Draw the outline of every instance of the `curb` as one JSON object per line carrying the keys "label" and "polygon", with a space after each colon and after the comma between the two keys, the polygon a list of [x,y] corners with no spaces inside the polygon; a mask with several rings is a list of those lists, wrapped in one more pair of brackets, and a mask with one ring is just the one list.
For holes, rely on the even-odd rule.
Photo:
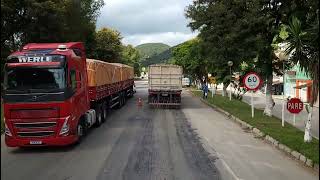
{"label": "curb", "polygon": [[[207,102],[207,101],[200,97],[201,101],[215,110],[225,115],[231,120],[232,120],[241,126],[241,128],[247,130],[252,133],[255,138],[258,138],[271,145],[287,155],[288,156],[297,161],[301,164],[313,170],[317,173],[319,174],[319,164],[313,163],[313,161],[312,160],[307,158],[302,154],[298,152],[291,149],[285,145],[280,143],[275,139],[269,135],[267,135],[258,129],[243,121],[227,112],[220,108]],[[192,92],[190,93],[194,96]]]}

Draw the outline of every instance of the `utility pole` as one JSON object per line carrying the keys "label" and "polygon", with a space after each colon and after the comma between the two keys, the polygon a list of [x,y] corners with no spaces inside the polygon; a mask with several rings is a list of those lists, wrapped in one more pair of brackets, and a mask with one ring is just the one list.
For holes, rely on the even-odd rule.
{"label": "utility pole", "polygon": [[232,74],[231,67],[233,66],[233,62],[232,61],[228,61],[228,65],[230,68],[230,84],[229,97],[230,102],[232,97],[231,89],[232,83],[231,85]]}

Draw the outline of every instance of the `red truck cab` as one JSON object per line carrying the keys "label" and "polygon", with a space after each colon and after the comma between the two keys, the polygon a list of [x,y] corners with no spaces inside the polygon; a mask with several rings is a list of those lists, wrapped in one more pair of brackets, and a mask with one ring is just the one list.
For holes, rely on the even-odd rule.
{"label": "red truck cab", "polygon": [[80,119],[90,108],[90,100],[88,94],[86,60],[86,56],[83,43],[79,42],[71,42],[69,43],[33,43],[25,45],[22,50],[12,53],[8,58],[5,65],[5,82],[3,99],[4,103],[5,133],[5,141],[8,147],[22,146],[64,145],[76,142],[83,133],[84,129],[84,125]]}

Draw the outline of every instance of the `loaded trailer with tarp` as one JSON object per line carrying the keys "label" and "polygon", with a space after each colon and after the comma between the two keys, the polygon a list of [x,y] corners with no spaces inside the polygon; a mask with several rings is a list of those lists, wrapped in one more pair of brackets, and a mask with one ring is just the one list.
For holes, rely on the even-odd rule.
{"label": "loaded trailer with tarp", "polygon": [[127,65],[104,62],[99,60],[87,59],[83,42],[70,42],[68,43],[31,43],[26,45],[20,50],[11,54],[7,59],[4,70],[5,78],[3,100],[4,106],[5,142],[8,147],[35,146],[62,146],[74,143],[79,142],[90,127],[99,127],[107,118],[110,109],[122,107],[128,98],[133,96],[133,89],[134,83],[133,68]]}

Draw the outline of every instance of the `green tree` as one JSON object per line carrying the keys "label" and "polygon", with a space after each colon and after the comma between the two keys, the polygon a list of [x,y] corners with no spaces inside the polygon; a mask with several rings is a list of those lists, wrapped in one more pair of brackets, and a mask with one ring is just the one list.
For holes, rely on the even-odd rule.
{"label": "green tree", "polygon": [[191,21],[189,25],[192,29],[200,31],[200,36],[206,44],[207,49],[211,52],[211,59],[219,64],[225,64],[229,59],[237,63],[244,60],[252,62],[255,56],[258,62],[254,62],[257,71],[261,73],[266,81],[267,87],[266,98],[265,115],[272,116],[272,86],[274,67],[274,63],[277,58],[275,55],[273,45],[276,41],[282,24],[288,21],[288,17],[293,13],[300,14],[307,14],[310,6],[305,1],[293,0],[276,0],[272,1],[266,0],[233,0],[229,1],[215,0],[196,0],[187,8],[186,15]]}
{"label": "green tree", "polygon": [[95,41],[96,41],[95,53],[94,57],[97,59],[104,61],[111,62],[121,62],[121,55],[122,47],[121,40],[122,38],[119,32],[115,30],[107,28],[103,28],[97,32]]}
{"label": "green tree", "polygon": [[197,38],[190,40],[183,43],[179,45],[174,48],[172,54],[173,54],[173,58],[172,62],[183,67],[184,71],[184,73],[192,77],[192,79],[198,80],[198,81],[202,82],[202,78],[207,76],[208,70],[206,67],[207,63],[205,57],[202,56],[200,49],[201,49],[200,45],[200,41],[202,41],[198,38]]}
{"label": "green tree", "polygon": [[3,78],[3,67],[5,58],[12,52],[17,50],[24,44],[32,42],[36,43],[47,42],[57,42],[80,41],[84,42],[86,47],[88,56],[92,56],[92,53],[95,46],[95,27],[96,19],[99,14],[99,10],[104,4],[103,0],[53,0],[2,0],[1,5],[1,78]]}
{"label": "green tree", "polygon": [[1,2],[1,26],[2,30],[1,37],[1,59],[6,58],[10,52],[17,50],[20,46],[30,42],[56,42],[79,41],[85,42],[86,47],[89,48],[93,47],[96,19],[99,14],[99,10],[104,4],[104,0],[63,0],[65,1],[57,0],[5,0]]}
{"label": "green tree", "polygon": [[192,30],[199,30],[200,32],[199,37],[203,40],[201,44],[202,48],[201,49],[207,60],[213,75],[214,73],[218,83],[223,83],[223,94],[225,94],[227,86],[232,82],[232,79],[228,65],[228,61],[233,61],[232,72],[237,71],[241,62],[245,59],[253,59],[257,53],[257,49],[255,44],[256,40],[256,36],[244,28],[249,26],[248,22],[241,19],[246,14],[245,7],[246,4],[241,1],[194,1],[194,3],[187,8],[186,16],[191,19],[190,26]]}
{"label": "green tree", "polygon": [[[302,23],[298,18],[294,16],[290,19],[288,27],[288,31],[289,35],[286,41],[289,45],[287,49],[287,54],[291,54],[290,60],[294,63],[299,65],[300,68],[308,73],[309,77],[313,80],[312,85],[312,96],[310,104],[311,109],[307,109],[309,114],[306,125],[305,132],[304,140],[311,143],[312,137],[310,132],[311,128],[312,112],[314,104],[317,100],[319,92],[319,35],[319,11],[317,11],[317,14],[309,19],[305,19],[310,23]],[[305,26],[302,25],[305,24]]]}
{"label": "green tree", "polygon": [[64,1],[63,12],[63,16],[65,21],[65,25],[63,27],[63,35],[62,40],[73,41],[81,41],[85,43],[88,58],[94,56],[94,50],[96,42],[95,36],[96,32],[96,20],[100,12],[99,10],[104,4],[103,0],[68,0]]}
{"label": "green tree", "polygon": [[131,45],[126,45],[128,46],[123,46],[122,49],[121,55],[122,63],[126,64],[130,66],[134,67],[134,72],[136,76],[140,76],[141,72],[141,68],[140,59],[141,57],[139,51]]}

